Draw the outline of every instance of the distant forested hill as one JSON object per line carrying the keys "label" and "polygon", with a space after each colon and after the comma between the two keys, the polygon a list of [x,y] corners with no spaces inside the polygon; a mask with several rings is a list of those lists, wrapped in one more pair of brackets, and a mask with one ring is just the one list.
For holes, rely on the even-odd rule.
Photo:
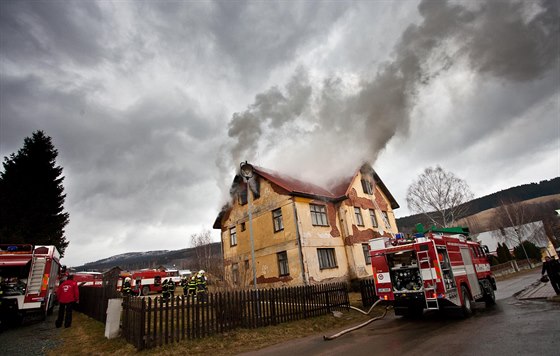
{"label": "distant forested hill", "polygon": [[[473,200],[467,203],[469,205],[468,216],[476,214],[480,212],[500,206],[502,201],[524,201],[546,196],[560,194],[560,177],[549,180],[545,180],[538,183],[534,183],[526,184],[510,188],[479,198]],[[396,219],[397,225],[401,231],[409,232],[418,223],[427,224],[426,217],[421,214],[417,214],[401,218]]]}
{"label": "distant forested hill", "polygon": [[[171,266],[175,265],[177,269],[198,269],[196,251],[195,247],[178,250],[166,250],[142,252],[131,252],[114,256],[85,264],[81,266],[73,267],[76,271],[104,271],[117,266],[124,270],[134,270],[146,268],[157,268],[161,266]],[[220,243],[212,243],[210,246],[211,255],[221,254],[221,248]]]}

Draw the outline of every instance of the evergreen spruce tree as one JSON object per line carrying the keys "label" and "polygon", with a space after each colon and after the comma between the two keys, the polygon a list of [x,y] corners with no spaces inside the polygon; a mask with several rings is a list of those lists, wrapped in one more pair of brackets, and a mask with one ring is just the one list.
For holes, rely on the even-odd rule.
{"label": "evergreen spruce tree", "polygon": [[[497,255],[499,263],[506,263],[508,260],[507,254],[505,250],[504,252],[504,245],[501,244],[503,243],[498,243],[497,250]],[[506,249],[507,251],[507,247],[505,247]]]}
{"label": "evergreen spruce tree", "polygon": [[[541,253],[540,248],[539,248],[533,243],[529,241],[526,240],[522,242],[523,246],[519,245],[514,248],[514,254],[516,259],[519,260],[523,260],[527,258],[531,259],[540,260],[541,258]],[[525,252],[526,250],[527,255],[526,257]]]}
{"label": "evergreen spruce tree", "polygon": [[52,139],[42,131],[35,131],[31,138],[25,138],[23,147],[17,153],[4,158],[3,166],[4,170],[0,174],[0,243],[21,243],[55,245],[63,255],[68,243],[65,236],[65,228],[69,221],[69,214],[64,211],[64,203],[66,195],[64,193],[62,170],[61,166],[56,166],[57,151],[52,144]]}

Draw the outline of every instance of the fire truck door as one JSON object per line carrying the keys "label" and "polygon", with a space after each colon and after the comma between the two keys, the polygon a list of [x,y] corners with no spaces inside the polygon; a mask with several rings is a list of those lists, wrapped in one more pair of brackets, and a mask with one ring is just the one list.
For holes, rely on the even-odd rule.
{"label": "fire truck door", "polygon": [[461,247],[460,250],[461,254],[464,264],[467,276],[470,286],[470,291],[474,299],[478,298],[481,294],[481,292],[476,273],[470,253],[468,247]]}

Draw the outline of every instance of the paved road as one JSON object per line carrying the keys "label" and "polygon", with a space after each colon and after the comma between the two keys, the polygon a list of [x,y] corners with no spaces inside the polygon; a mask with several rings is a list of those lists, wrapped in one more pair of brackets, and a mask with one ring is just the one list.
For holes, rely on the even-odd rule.
{"label": "paved road", "polygon": [[[468,319],[450,318],[434,312],[426,313],[421,320],[410,320],[389,314],[385,319],[374,322],[363,328],[331,341],[324,341],[321,334],[300,339],[245,354],[245,356],[278,355],[294,354],[301,355],[350,355],[354,356],[367,355],[418,355],[423,354],[434,355],[550,355],[557,354],[560,347],[560,304],[539,300],[520,301],[511,295],[534,283],[541,271],[535,271],[498,283],[499,291],[497,305],[487,310],[482,303],[477,303],[475,315]],[[332,334],[341,330],[334,330]]]}

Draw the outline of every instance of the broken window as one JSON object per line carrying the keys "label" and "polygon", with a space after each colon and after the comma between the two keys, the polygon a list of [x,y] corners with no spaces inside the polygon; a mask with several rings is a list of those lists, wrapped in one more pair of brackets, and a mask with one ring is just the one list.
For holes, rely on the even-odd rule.
{"label": "broken window", "polygon": [[370,181],[365,179],[363,179],[361,180],[363,191],[366,194],[372,195],[373,193],[372,185]]}

